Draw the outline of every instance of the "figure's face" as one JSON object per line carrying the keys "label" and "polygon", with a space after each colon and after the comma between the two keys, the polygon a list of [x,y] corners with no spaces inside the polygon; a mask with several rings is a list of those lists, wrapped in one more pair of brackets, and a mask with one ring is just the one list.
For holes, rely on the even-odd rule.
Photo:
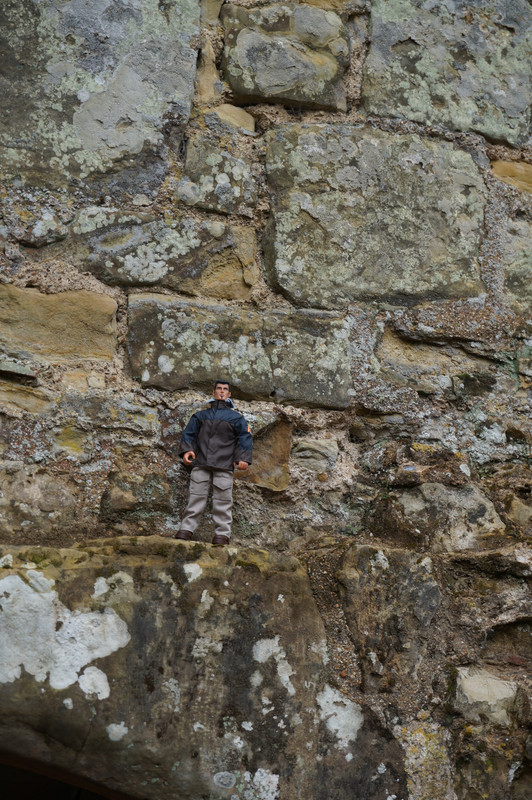
{"label": "figure's face", "polygon": [[213,394],[214,399],[217,400],[224,401],[232,395],[229,389],[229,385],[227,384],[218,383],[215,388]]}

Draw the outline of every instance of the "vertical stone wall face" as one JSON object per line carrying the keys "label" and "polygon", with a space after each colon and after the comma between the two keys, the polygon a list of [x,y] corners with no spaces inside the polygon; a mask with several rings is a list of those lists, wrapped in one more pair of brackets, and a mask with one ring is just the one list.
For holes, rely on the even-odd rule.
{"label": "vertical stone wall face", "polygon": [[[304,784],[308,798],[399,800],[524,800],[532,795],[530,720],[530,536],[532,532],[532,158],[530,124],[532,17],[528,0],[430,1],[417,0],[317,0],[277,3],[249,0],[97,0],[5,0],[0,9],[2,119],[0,127],[0,561],[12,590],[52,591],[29,574],[43,562],[60,586],[53,553],[94,540],[153,536],[143,555],[154,558],[178,529],[189,480],[176,452],[185,421],[208,400],[214,378],[227,378],[256,438],[257,463],[235,482],[234,545],[276,551],[274,574],[291,555],[308,565],[297,578],[328,643],[317,665],[305,667],[300,651],[313,642],[291,642],[304,704],[314,704],[320,732],[309,748],[299,731],[286,756],[274,736],[262,754],[256,734],[226,759],[231,701],[215,705],[222,747],[211,730],[204,774],[188,752],[178,788],[241,800],[292,800],[304,759],[312,759],[312,780]],[[274,671],[286,692],[289,625],[270,635],[263,618],[246,647]],[[350,750],[359,730],[367,764]],[[253,687],[256,719],[265,714],[257,685]],[[272,598],[261,585],[257,590],[275,620]],[[209,542],[213,526],[207,514],[200,538]],[[302,718],[290,694],[290,725]],[[85,609],[90,593],[66,607]],[[372,735],[385,756],[374,759]],[[235,619],[224,622],[234,640]]]}

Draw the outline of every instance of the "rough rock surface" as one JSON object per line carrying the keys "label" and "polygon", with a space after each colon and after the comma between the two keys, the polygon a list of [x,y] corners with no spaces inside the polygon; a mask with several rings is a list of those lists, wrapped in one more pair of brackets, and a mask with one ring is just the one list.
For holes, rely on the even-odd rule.
{"label": "rough rock surface", "polygon": [[532,16],[529,3],[524,0],[482,0],[478,2],[424,3],[420,0],[373,0],[371,14],[372,42],[366,63],[363,90],[365,107],[369,113],[390,116],[401,116],[421,122],[442,124],[451,129],[477,131],[494,140],[503,140],[515,145],[525,144],[529,140],[532,37]]}
{"label": "rough rock surface", "polygon": [[3,347],[15,352],[26,351],[49,360],[62,360],[70,358],[112,358],[116,348],[116,302],[108,296],[85,291],[69,292],[52,295],[43,294],[33,289],[21,289],[3,284],[0,288],[0,341]]}
{"label": "rough rock surface", "polygon": [[395,301],[476,294],[482,291],[477,261],[484,206],[484,186],[479,172],[470,156],[446,143],[439,143],[413,135],[396,136],[365,127],[341,125],[286,125],[268,135],[267,172],[275,197],[273,221],[266,247],[273,281],[296,304],[332,308],[341,307],[352,301],[367,298]]}
{"label": "rough rock surface", "polygon": [[342,84],[342,74],[349,61],[349,41],[347,32],[340,18],[335,13],[304,5],[285,3],[269,5],[249,10],[235,5],[224,5],[221,18],[225,31],[225,42],[223,68],[236,99],[244,103],[269,101],[305,107],[346,110],[345,90]]}
{"label": "rough rock surface", "polygon": [[249,295],[251,287],[257,280],[256,258],[256,238],[252,230],[227,224],[220,220],[201,221],[186,215],[172,221],[159,220],[147,211],[125,213],[115,208],[87,207],[78,213],[64,234],[69,236],[59,244],[37,252],[34,258],[60,258],[71,263],[79,270],[87,270],[107,284],[126,286],[159,285],[187,294],[197,294],[230,299],[246,299]]}
{"label": "rough rock surface", "polygon": [[[155,537],[136,542],[126,538],[93,543],[90,549],[47,550],[16,548],[2,554],[2,640],[9,643],[0,656],[1,746],[5,753],[31,753],[44,766],[50,764],[134,797],[169,798],[204,795],[214,799],[269,800],[305,793],[317,800],[348,794],[357,800],[378,800],[392,793],[406,800],[406,781],[400,743],[385,734],[377,717],[328,683],[326,634],[305,571],[296,559],[249,549],[215,549],[195,543],[183,545]],[[43,719],[39,731],[27,724],[35,715]]]}
{"label": "rough rock surface", "polygon": [[191,110],[196,55],[190,41],[199,29],[199,4],[194,2],[173,3],[164,8],[154,0],[145,0],[141,3],[125,0],[117,5],[110,0],[95,3],[85,0],[59,5],[48,0],[39,3],[25,0],[3,4],[2,28],[7,65],[0,85],[4,102],[4,121],[0,135],[2,172],[51,185],[66,185],[69,177],[80,178],[137,162],[163,144],[161,128],[166,114],[178,125],[186,124]]}
{"label": "rough rock surface", "polygon": [[[23,759],[34,777],[0,765],[3,794],[71,799],[79,785],[97,794],[227,800],[529,800],[532,796],[530,554],[532,527],[532,331],[530,239],[532,220],[529,88],[529,7],[524,0],[314,0],[286,3],[250,0],[4,0],[1,5],[0,230],[0,582],[8,579],[2,609],[22,599],[9,630],[14,646],[0,650],[12,680],[0,686],[0,761]],[[218,552],[210,547],[214,526],[209,505],[193,544],[173,542],[188,496],[189,474],[179,460],[179,440],[190,415],[204,406],[217,378],[233,379],[233,396],[256,440],[252,469],[235,475],[232,547]],[[46,789],[42,769],[77,786]]]}
{"label": "rough rock surface", "polygon": [[340,316],[312,311],[257,314],[254,310],[179,302],[162,295],[132,295],[129,306],[128,352],[133,373],[146,385],[175,390],[189,386],[207,387],[212,381],[212,374],[230,373],[234,386],[246,396],[268,397],[331,407],[345,407],[349,401],[349,329],[347,321]]}
{"label": "rough rock surface", "polygon": [[197,133],[188,141],[185,168],[186,176],[177,184],[177,197],[187,205],[224,213],[236,213],[252,216],[252,208],[257,199],[257,187],[251,171],[251,165],[239,146],[238,138],[227,134],[221,138],[208,133]]}

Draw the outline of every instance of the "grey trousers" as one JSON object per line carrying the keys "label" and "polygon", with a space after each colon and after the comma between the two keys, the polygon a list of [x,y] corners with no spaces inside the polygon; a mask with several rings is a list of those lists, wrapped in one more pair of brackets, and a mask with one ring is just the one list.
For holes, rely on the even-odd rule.
{"label": "grey trousers", "polygon": [[194,533],[199,526],[207,501],[211,482],[213,487],[212,498],[212,510],[215,526],[215,533],[230,537],[231,531],[233,497],[232,499],[233,479],[233,472],[229,470],[217,470],[200,467],[193,467],[190,478],[188,503],[181,524],[181,529]]}

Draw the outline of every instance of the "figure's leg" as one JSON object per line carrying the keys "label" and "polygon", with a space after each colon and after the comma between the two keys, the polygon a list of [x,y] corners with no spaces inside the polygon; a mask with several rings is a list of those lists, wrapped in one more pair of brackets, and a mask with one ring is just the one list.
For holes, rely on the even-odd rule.
{"label": "figure's leg", "polygon": [[189,488],[189,497],[187,506],[181,524],[180,532],[188,532],[193,535],[198,527],[207,502],[210,486],[212,474],[210,470],[199,467],[194,467],[191,472]]}
{"label": "figure's leg", "polygon": [[231,532],[233,499],[232,495],[233,485],[233,471],[217,470],[213,474],[213,492],[212,507],[215,526],[215,535],[213,539],[213,543],[218,544],[225,544],[229,542]]}

